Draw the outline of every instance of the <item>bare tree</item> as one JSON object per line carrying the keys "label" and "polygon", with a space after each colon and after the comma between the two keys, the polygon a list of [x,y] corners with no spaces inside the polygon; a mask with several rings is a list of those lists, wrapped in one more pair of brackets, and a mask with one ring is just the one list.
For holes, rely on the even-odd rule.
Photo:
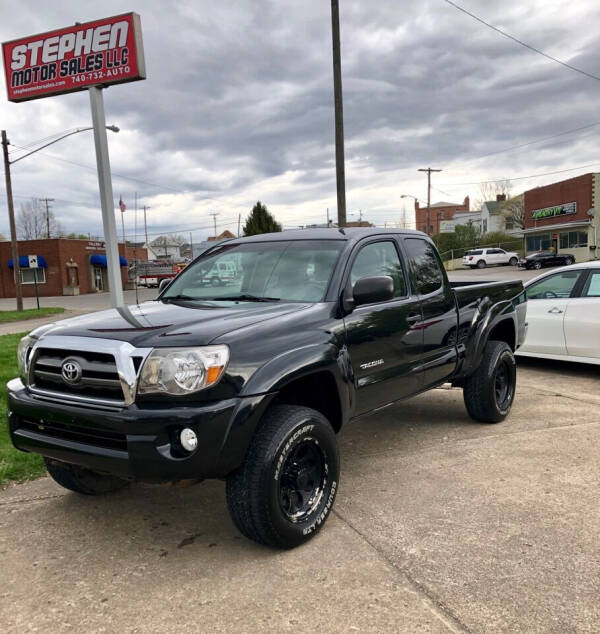
{"label": "bare tree", "polygon": [[500,209],[500,213],[505,217],[508,226],[511,223],[513,228],[524,228],[524,219],[525,215],[524,204],[524,195],[523,194],[507,199]]}
{"label": "bare tree", "polygon": [[39,199],[32,198],[30,202],[21,204],[17,219],[17,232],[20,239],[28,240],[41,239],[51,237],[58,237],[62,235],[63,231],[52,210],[47,211]]}
{"label": "bare tree", "polygon": [[505,195],[507,199],[510,197],[512,186],[510,180],[506,179],[501,181],[481,183],[479,189],[479,195],[475,202],[476,208],[481,209],[485,201],[495,201],[498,194]]}
{"label": "bare tree", "polygon": [[181,235],[177,234],[160,235],[151,242],[151,246],[157,248],[164,249],[164,255],[168,257],[169,251],[169,247],[180,247],[185,243],[185,239]]}

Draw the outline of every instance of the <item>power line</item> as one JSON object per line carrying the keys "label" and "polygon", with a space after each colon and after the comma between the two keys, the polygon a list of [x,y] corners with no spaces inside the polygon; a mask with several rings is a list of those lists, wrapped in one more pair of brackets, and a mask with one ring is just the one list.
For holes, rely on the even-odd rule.
{"label": "power line", "polygon": [[548,54],[535,47],[524,42],[491,24],[460,6],[450,0],[442,0],[450,5],[505,37],[534,52],[571,70],[588,77],[589,78],[600,81],[600,77],[578,68]]}
{"label": "power line", "polygon": [[463,186],[476,185],[506,181],[524,180],[526,179],[539,177],[574,171],[600,165],[600,163],[594,163],[576,167],[543,173],[529,175],[525,176],[503,177],[503,178],[480,181],[476,182],[458,183],[443,183],[444,186],[452,187],[455,186]]}
{"label": "power line", "polygon": [[468,163],[482,159],[491,156],[508,152],[512,150],[517,149],[563,136],[600,125],[600,121],[568,130],[549,136],[540,138],[516,145],[507,147],[496,151],[481,155],[472,159],[468,159],[464,162]]}

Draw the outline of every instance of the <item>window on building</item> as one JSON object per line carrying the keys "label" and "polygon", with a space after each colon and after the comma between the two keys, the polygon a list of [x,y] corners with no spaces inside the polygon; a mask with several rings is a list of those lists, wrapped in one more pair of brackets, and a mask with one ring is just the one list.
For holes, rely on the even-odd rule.
{"label": "window on building", "polygon": [[27,268],[20,268],[21,278],[22,284],[35,284],[34,272],[37,271],[37,283],[42,284],[46,283],[45,270],[44,268],[33,269]]}
{"label": "window on building", "polygon": [[543,234],[541,235],[531,236],[527,237],[526,244],[526,248],[527,252],[544,250],[549,250],[551,245],[551,234]]}
{"label": "window on building", "polygon": [[488,225],[487,219],[485,219],[484,218],[482,226],[484,228],[482,229],[483,233],[487,233],[487,229]]}
{"label": "window on building", "polygon": [[588,239],[587,232],[583,231],[571,231],[567,232],[560,233],[560,248],[571,248],[584,247],[588,246]]}

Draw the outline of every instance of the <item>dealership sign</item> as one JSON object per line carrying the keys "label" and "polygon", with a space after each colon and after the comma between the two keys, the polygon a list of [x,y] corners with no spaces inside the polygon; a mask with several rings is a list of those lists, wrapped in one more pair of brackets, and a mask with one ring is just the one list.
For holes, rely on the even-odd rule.
{"label": "dealership sign", "polygon": [[575,202],[568,203],[531,211],[532,218],[537,220],[545,218],[567,215],[577,213],[577,203]]}
{"label": "dealership sign", "polygon": [[134,12],[81,24],[7,42],[2,44],[8,99],[12,101],[23,101],[81,90],[94,86],[102,86],[144,79],[146,75],[139,15]]}

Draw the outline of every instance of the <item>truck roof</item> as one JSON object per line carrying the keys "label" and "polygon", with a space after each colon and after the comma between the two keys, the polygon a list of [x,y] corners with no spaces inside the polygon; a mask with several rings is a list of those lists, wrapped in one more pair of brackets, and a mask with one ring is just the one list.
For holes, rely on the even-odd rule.
{"label": "truck roof", "polygon": [[228,244],[244,241],[261,242],[270,241],[329,240],[352,241],[357,241],[365,237],[376,235],[390,235],[405,234],[425,236],[423,232],[407,229],[382,228],[374,227],[347,227],[342,229],[336,228],[322,228],[287,230],[282,232],[261,234],[228,240]]}

